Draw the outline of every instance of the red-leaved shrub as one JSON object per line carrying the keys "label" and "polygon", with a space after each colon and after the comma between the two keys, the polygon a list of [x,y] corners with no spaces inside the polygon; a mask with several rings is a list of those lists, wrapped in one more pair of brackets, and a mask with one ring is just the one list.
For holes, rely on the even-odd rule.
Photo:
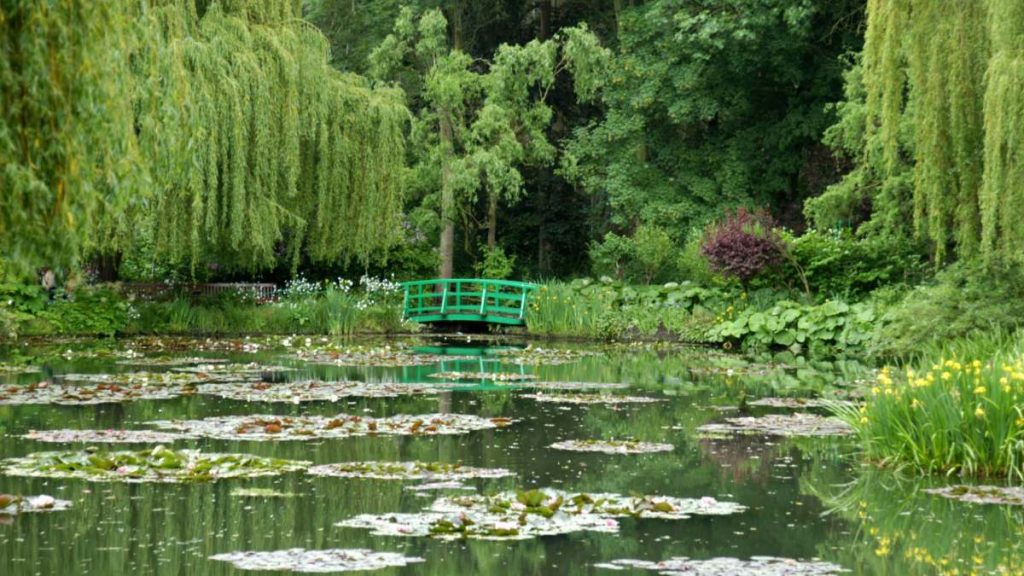
{"label": "red-leaved shrub", "polygon": [[784,256],[785,244],[775,231],[775,224],[770,214],[762,210],[753,212],[741,207],[733,214],[726,216],[725,220],[708,228],[705,232],[701,252],[713,270],[726,276],[735,278],[745,285],[753,278],[768,268],[780,263]]}

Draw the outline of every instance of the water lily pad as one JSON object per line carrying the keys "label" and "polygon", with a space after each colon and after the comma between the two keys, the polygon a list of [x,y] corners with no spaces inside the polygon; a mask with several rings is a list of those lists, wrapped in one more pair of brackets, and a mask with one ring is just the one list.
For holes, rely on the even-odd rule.
{"label": "water lily pad", "polygon": [[421,493],[433,491],[454,490],[464,490],[471,491],[476,489],[474,487],[463,484],[459,481],[443,481],[441,482],[429,482],[421,484],[406,486],[405,489],[408,490]]}
{"label": "water lily pad", "polygon": [[306,470],[309,474],[323,476],[394,480],[419,480],[450,481],[477,478],[498,478],[515,475],[512,471],[500,468],[480,468],[464,466],[458,463],[416,462],[369,462],[351,462],[314,466]]}
{"label": "water lily pad", "polygon": [[557,365],[575,362],[584,357],[596,355],[595,351],[564,349],[548,349],[530,346],[524,349],[508,349],[499,351],[497,355],[506,361],[520,365]]}
{"label": "water lily pad", "polygon": [[587,390],[608,390],[625,389],[631,386],[627,383],[592,382],[570,381],[542,381],[538,382],[528,382],[523,384],[524,387],[541,390],[555,390],[564,391]]}
{"label": "water lily pad", "polygon": [[375,536],[429,536],[442,539],[468,538],[497,540],[520,539],[582,531],[617,533],[619,526],[616,517],[686,519],[693,515],[726,515],[743,511],[746,507],[730,502],[721,502],[713,498],[688,499],[660,496],[629,497],[616,494],[571,493],[553,489],[539,489],[527,491],[509,491],[490,496],[455,496],[438,498],[425,512],[406,514],[361,515],[335,524],[342,527],[370,529]]}
{"label": "water lily pad", "polygon": [[140,451],[116,451],[88,450],[65,452],[41,452],[3,461],[6,473],[15,476],[86,479],[90,481],[139,483],[144,482],[207,482],[225,478],[270,476],[307,468],[308,462],[274,459],[242,454],[227,454],[205,453],[193,450],[174,451],[161,445],[152,449]]}
{"label": "water lily pad", "polygon": [[824,576],[850,572],[838,565],[817,560],[807,561],[761,556],[755,556],[747,560],[724,557],[701,560],[695,560],[684,557],[675,557],[659,562],[636,560],[617,560],[607,563],[596,564],[595,567],[617,570],[650,570],[666,576]]}
{"label": "water lily pad", "polygon": [[257,402],[279,402],[296,403],[318,401],[337,401],[342,398],[355,397],[372,398],[395,397],[402,395],[429,394],[436,394],[439,390],[435,387],[411,384],[387,383],[370,383],[354,381],[336,381],[303,380],[283,383],[252,382],[236,382],[201,384],[196,389],[197,393],[235,400]]}
{"label": "water lily pad", "polygon": [[41,371],[41,369],[35,366],[20,364],[0,363],[0,374],[16,374],[37,373]]}
{"label": "water lily pad", "polygon": [[924,492],[941,496],[952,499],[975,504],[988,504],[1024,506],[1024,488],[1020,487],[995,486],[981,485],[975,486],[967,485],[956,485],[941,488],[925,489]]}
{"label": "water lily pad", "polygon": [[422,558],[405,556],[390,552],[378,552],[362,549],[342,549],[308,550],[297,548],[286,550],[263,552],[236,552],[214,555],[210,559],[232,563],[239,570],[287,571],[305,573],[322,573],[377,570],[392,567],[402,567],[414,563],[423,562]]}
{"label": "water lily pad", "polygon": [[595,452],[609,454],[636,454],[666,452],[674,451],[674,446],[670,444],[641,442],[626,440],[567,440],[552,444],[548,447],[555,449],[578,452]]}
{"label": "water lily pad", "polygon": [[835,400],[816,398],[773,397],[772,397],[768,398],[763,398],[748,402],[749,406],[791,409],[822,408],[839,405],[844,406],[853,406],[857,404],[847,400]]}
{"label": "water lily pad", "polygon": [[323,349],[303,350],[298,352],[296,358],[310,363],[343,366],[402,367],[411,366],[423,366],[437,364],[444,361],[474,359],[467,356],[447,356],[428,354],[420,354],[408,352],[401,349],[393,349],[389,346],[377,348],[366,348],[362,347],[343,349]]}
{"label": "water lily pad", "polygon": [[81,382],[111,384],[126,386],[171,386],[192,385],[203,382],[222,380],[208,373],[155,372],[147,371],[137,371],[139,372],[83,374],[74,373],[61,375],[61,379],[66,382]]}
{"label": "water lily pad", "polygon": [[698,428],[698,432],[716,434],[751,434],[789,436],[830,436],[851,434],[853,430],[849,425],[837,418],[820,416],[812,414],[795,413],[786,415],[773,414],[760,417],[750,417],[728,418],[722,423],[707,424]]}
{"label": "water lily pad", "polygon": [[248,498],[292,498],[298,496],[298,494],[287,492],[280,492],[276,490],[268,488],[235,488],[230,493],[231,496]]}
{"label": "water lily pad", "polygon": [[512,424],[514,420],[507,418],[486,418],[472,415],[452,414],[400,415],[378,418],[341,414],[334,417],[312,416],[293,417],[266,415],[213,417],[201,420],[155,421],[149,423],[157,427],[212,438],[230,440],[309,440],[321,438],[339,438],[368,435],[447,435],[462,434],[477,430],[500,428]]}
{"label": "water lily pad", "polygon": [[542,392],[537,393],[523,394],[520,397],[532,399],[539,402],[569,404],[607,404],[648,403],[661,402],[665,400],[655,398],[635,396],[626,396],[610,394],[589,394],[585,393],[565,394],[546,394]]}
{"label": "water lily pad", "polygon": [[189,366],[182,366],[172,369],[176,372],[192,373],[206,376],[209,379],[229,380],[241,376],[257,376],[261,374],[290,371],[295,369],[286,366],[266,365],[254,362],[252,363],[208,363]]}
{"label": "water lily pad", "polygon": [[26,496],[21,496],[6,494],[0,494],[0,516],[13,516],[22,513],[49,512],[68,510],[72,504],[70,501],[57,499],[48,495]]}
{"label": "water lily pad", "polygon": [[174,398],[191,391],[188,387],[181,385],[157,385],[104,383],[92,384],[67,384],[44,381],[27,385],[13,385],[0,387],[0,405],[39,404],[78,405],[91,405],[141,400],[160,400]]}
{"label": "water lily pad", "polygon": [[537,377],[532,374],[526,374],[506,372],[469,372],[447,371],[434,373],[429,375],[430,378],[449,380],[486,380],[500,382],[517,382],[533,380]]}
{"label": "water lily pad", "polygon": [[163,444],[194,437],[185,434],[147,430],[96,430],[74,429],[59,429],[55,430],[31,431],[22,437],[27,439],[44,442],[57,443],[141,443]]}
{"label": "water lily pad", "polygon": [[226,359],[199,357],[142,357],[118,361],[116,364],[136,366],[166,366],[170,367],[185,366],[201,364],[209,365],[216,364],[225,364],[230,362]]}

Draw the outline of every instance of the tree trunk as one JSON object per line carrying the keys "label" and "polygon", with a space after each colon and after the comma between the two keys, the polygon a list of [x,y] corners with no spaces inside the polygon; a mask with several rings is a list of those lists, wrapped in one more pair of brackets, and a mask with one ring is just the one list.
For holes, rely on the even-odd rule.
{"label": "tree trunk", "polygon": [[494,250],[496,247],[496,226],[498,202],[497,195],[492,193],[489,198],[488,215],[488,223],[487,244],[488,250]]}
{"label": "tree trunk", "polygon": [[551,15],[552,9],[551,0],[539,0],[540,22],[539,39],[543,41],[550,38],[551,20]]}
{"label": "tree trunk", "polygon": [[455,226],[453,221],[447,218],[444,222],[440,240],[440,261],[439,278],[453,278],[454,245],[454,238]]}

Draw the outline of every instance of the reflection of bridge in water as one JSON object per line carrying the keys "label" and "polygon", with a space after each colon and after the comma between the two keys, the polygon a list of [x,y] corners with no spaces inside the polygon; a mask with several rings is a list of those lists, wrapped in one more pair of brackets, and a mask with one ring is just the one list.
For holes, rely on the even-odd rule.
{"label": "reflection of bridge in water", "polygon": [[508,390],[515,387],[515,383],[498,384],[493,380],[484,378],[467,380],[447,380],[430,377],[432,374],[446,372],[481,373],[514,372],[525,374],[530,373],[524,365],[503,363],[505,359],[500,355],[505,351],[521,349],[523,346],[505,345],[484,345],[478,346],[437,344],[439,345],[414,346],[411,350],[417,353],[452,357],[431,365],[405,366],[401,368],[400,381],[404,383],[435,383],[446,382],[457,384],[452,386],[453,390],[470,391]]}
{"label": "reflection of bridge in water", "polygon": [[404,283],[403,316],[405,320],[434,325],[483,325],[524,326],[529,294],[538,287],[533,284],[515,281],[476,279],[431,279]]}

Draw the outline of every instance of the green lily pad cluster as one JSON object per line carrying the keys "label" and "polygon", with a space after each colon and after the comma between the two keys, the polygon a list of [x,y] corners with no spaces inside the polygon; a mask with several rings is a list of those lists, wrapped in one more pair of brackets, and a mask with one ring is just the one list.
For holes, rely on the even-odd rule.
{"label": "green lily pad cluster", "polygon": [[73,373],[61,375],[60,379],[64,382],[78,382],[112,384],[123,386],[175,386],[192,385],[208,381],[218,381],[218,378],[206,373],[156,372],[144,371],[136,372],[83,374]]}
{"label": "green lily pad cluster", "polygon": [[23,364],[0,363],[0,374],[18,374],[37,373],[41,371],[39,367]]}
{"label": "green lily pad cluster", "polygon": [[518,382],[534,380],[536,376],[532,374],[525,374],[509,372],[470,372],[446,371],[430,374],[429,377],[437,379],[452,380],[458,381],[463,380],[484,380],[500,382]]}
{"label": "green lily pad cluster", "polygon": [[195,365],[204,364],[202,365],[225,364],[229,362],[225,359],[201,357],[176,357],[172,356],[168,357],[160,356],[162,357],[146,357],[136,358],[118,361],[117,364],[135,366],[161,366],[174,367]]}
{"label": "green lily pad cluster", "polygon": [[186,434],[148,430],[122,430],[56,429],[57,430],[31,431],[22,437],[30,440],[53,443],[131,443],[164,444],[184,439],[190,439],[195,437]]}
{"label": "green lily pad cluster", "polygon": [[212,417],[200,420],[153,421],[149,423],[159,428],[205,437],[227,440],[308,440],[322,438],[340,438],[369,435],[407,435],[418,436],[462,434],[477,430],[501,428],[512,424],[514,420],[507,418],[486,418],[473,415],[453,414],[399,415],[381,418],[364,417],[356,415],[340,414],[334,417],[314,416],[300,416],[294,417],[267,415]]}
{"label": "green lily pad cluster", "polygon": [[707,424],[698,428],[699,432],[712,435],[723,434],[742,434],[788,436],[808,436],[812,437],[849,435],[853,432],[852,428],[840,419],[832,417],[825,417],[812,414],[796,413],[787,415],[772,414],[760,417],[749,417],[727,418],[724,422]]}
{"label": "green lily pad cluster", "polygon": [[350,462],[309,467],[307,472],[312,475],[324,476],[389,480],[428,480],[440,482],[480,478],[501,478],[515,475],[512,471],[500,468],[481,468],[465,466],[458,463],[420,462],[386,462],[368,461],[366,462]]}
{"label": "green lily pad cluster", "polygon": [[193,450],[174,451],[162,445],[148,450],[136,451],[108,451],[87,449],[79,451],[41,452],[22,457],[8,459],[3,462],[7,474],[15,476],[61,478],[74,478],[100,482],[126,482],[130,483],[153,482],[167,483],[206,482],[229,478],[271,476],[304,469],[308,466],[308,462],[275,459],[243,454],[204,453]]}
{"label": "green lily pad cluster", "polygon": [[385,347],[356,347],[339,349],[325,348],[316,348],[297,351],[296,357],[301,360],[316,364],[343,366],[402,367],[409,366],[425,366],[455,359],[472,359],[467,356],[448,356],[412,353],[399,348]]}
{"label": "green lily pad cluster", "polygon": [[572,493],[547,488],[527,491],[509,491],[490,496],[470,495],[438,498],[425,512],[408,514],[361,515],[338,523],[340,527],[370,529],[375,536],[428,536],[443,539],[480,539],[497,540],[522,539],[584,531],[614,533],[619,530],[618,518],[624,517],[680,520],[696,515],[726,515],[741,512],[746,508],[736,503],[718,501],[713,498],[687,499],[662,496],[629,497],[616,494]]}
{"label": "green lily pad cluster", "polygon": [[578,452],[594,452],[608,454],[618,454],[622,455],[667,452],[674,450],[674,446],[670,444],[641,442],[629,440],[567,440],[554,443],[548,446],[553,449]]}
{"label": "green lily pad cluster", "polygon": [[657,398],[608,394],[583,393],[557,394],[546,394],[542,392],[536,393],[522,394],[521,397],[526,398],[545,403],[574,404],[584,405],[589,404],[606,404],[613,405],[618,404],[641,403],[652,403],[664,401]]}
{"label": "green lily pad cluster", "polygon": [[835,564],[816,560],[806,561],[763,556],[756,556],[746,560],[725,557],[702,560],[696,560],[683,557],[675,557],[659,562],[623,559],[594,565],[595,567],[613,570],[650,570],[666,576],[827,576],[850,572]]}
{"label": "green lily pad cluster", "polygon": [[69,509],[72,504],[70,501],[57,499],[48,495],[26,496],[22,496],[7,494],[0,494],[0,516],[13,516],[23,513],[46,512],[61,511]]}
{"label": "green lily pad cluster", "polygon": [[961,485],[955,485],[941,488],[924,489],[924,492],[964,502],[976,504],[988,504],[1003,505],[1024,506],[1024,488],[1015,486]]}
{"label": "green lily pad cluster", "polygon": [[424,562],[422,558],[405,556],[390,552],[378,552],[362,549],[342,549],[308,550],[297,548],[288,550],[249,552],[237,552],[218,554],[210,557],[211,560],[230,562],[239,570],[285,571],[304,573],[315,573],[365,571],[406,566],[413,563]]}
{"label": "green lily pad cluster", "polygon": [[267,373],[283,372],[294,370],[292,367],[267,365],[254,362],[252,363],[208,363],[172,368],[177,372],[199,374],[210,380],[216,379],[222,381],[240,377],[252,377]]}
{"label": "green lily pad cluster", "polygon": [[190,392],[189,388],[183,385],[151,386],[136,383],[132,384],[103,383],[91,384],[68,384],[43,381],[26,385],[12,385],[0,387],[0,405],[41,404],[72,405],[91,405],[141,400],[156,400],[171,399]]}
{"label": "green lily pad cluster", "polygon": [[857,404],[848,400],[840,400],[817,398],[777,397],[763,398],[748,402],[748,406],[752,406],[789,409],[824,408],[831,406],[853,406]]}
{"label": "green lily pad cluster", "polygon": [[575,362],[584,357],[596,355],[595,351],[567,349],[548,349],[529,346],[523,349],[506,349],[498,352],[499,357],[512,363],[522,365],[557,365]]}
{"label": "green lily pad cluster", "polygon": [[438,392],[437,388],[423,385],[390,383],[371,383],[355,381],[336,381],[303,380],[283,383],[252,382],[230,382],[201,384],[196,389],[197,393],[235,400],[258,402],[297,403],[319,401],[328,401],[332,402],[351,397],[374,398],[396,397],[401,395],[434,394]]}

